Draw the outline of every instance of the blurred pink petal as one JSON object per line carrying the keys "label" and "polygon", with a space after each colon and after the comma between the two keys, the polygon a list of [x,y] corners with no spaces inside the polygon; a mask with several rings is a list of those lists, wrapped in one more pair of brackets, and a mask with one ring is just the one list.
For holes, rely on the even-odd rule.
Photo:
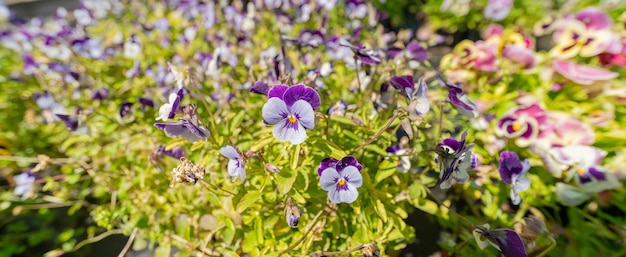
{"label": "blurred pink petal", "polygon": [[503,56],[517,63],[523,64],[525,68],[530,68],[534,67],[536,62],[535,58],[535,54],[533,50],[517,45],[507,45],[503,50]]}
{"label": "blurred pink petal", "polygon": [[598,30],[610,28],[612,25],[612,21],[610,17],[603,11],[595,7],[588,7],[578,12],[575,17],[578,21],[579,20],[584,23],[588,29],[593,30]]}
{"label": "blurred pink petal", "polygon": [[595,67],[584,65],[580,65],[572,61],[564,60],[553,60],[553,68],[559,73],[565,77],[577,83],[584,85],[590,85],[599,80],[610,80],[616,78],[619,74],[602,68]]}

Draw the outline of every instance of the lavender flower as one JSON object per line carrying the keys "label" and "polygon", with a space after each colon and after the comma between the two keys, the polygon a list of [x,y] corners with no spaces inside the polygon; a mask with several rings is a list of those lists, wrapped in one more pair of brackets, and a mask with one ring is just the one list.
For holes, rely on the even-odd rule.
{"label": "lavender flower", "polygon": [[406,57],[410,60],[416,61],[419,63],[424,63],[428,58],[428,54],[427,50],[418,43],[413,41],[406,46],[406,54],[405,52]]}
{"label": "lavender flower", "polygon": [[228,145],[221,148],[220,151],[221,154],[229,159],[228,165],[227,167],[229,176],[231,177],[233,182],[239,177],[241,178],[242,182],[245,182],[246,176],[245,163],[246,159],[239,150],[238,148]]}
{"label": "lavender flower", "polygon": [[282,85],[278,85],[270,89],[268,93],[269,100],[263,107],[262,111],[263,121],[268,124],[276,125],[273,131],[273,136],[282,141],[289,141],[293,144],[299,144],[305,141],[307,137],[305,129],[313,129],[315,125],[315,119],[314,110],[320,106],[320,99],[319,95],[314,89],[301,85],[290,87]]}
{"label": "lavender flower", "polygon": [[518,156],[515,152],[505,151],[500,154],[499,165],[499,172],[503,182],[512,186],[510,194],[512,201],[514,205],[518,205],[520,203],[521,199],[518,192],[522,192],[526,190],[530,187],[530,179],[523,177],[530,168],[528,160],[523,161],[525,162],[520,161]]}
{"label": "lavender flower", "polygon": [[21,174],[14,176],[13,179],[16,185],[14,189],[14,194],[22,197],[22,200],[26,199],[32,195],[32,191],[34,183],[36,179],[35,175],[32,173],[30,169],[25,172]]}
{"label": "lavender flower", "polygon": [[525,246],[520,236],[514,230],[503,228],[491,230],[489,225],[486,223],[483,227],[475,226],[477,228],[473,232],[474,238],[482,251],[489,243],[499,251],[506,257],[526,257],[527,254]]}
{"label": "lavender flower", "polygon": [[455,107],[456,105],[458,112],[470,118],[474,118],[478,117],[479,112],[477,107],[468,97],[459,86],[452,83],[448,81],[442,80],[444,79],[438,76],[437,75],[437,79],[448,88],[448,99]]}
{"label": "lavender flower", "polygon": [[192,142],[195,142],[199,140],[204,140],[208,137],[209,133],[207,129],[202,126],[196,125],[191,121],[187,119],[181,119],[177,122],[165,123],[155,123],[154,126],[164,131],[168,137],[182,137]]}
{"label": "lavender flower", "polygon": [[421,116],[427,113],[430,109],[430,104],[429,100],[427,96],[427,84],[420,78],[418,82],[418,86],[416,90],[413,76],[400,76],[394,77],[390,80],[390,84],[396,89],[400,90],[401,94],[407,97],[409,101],[409,106],[408,108],[411,113],[418,116]]}
{"label": "lavender flower", "polygon": [[474,145],[472,144],[466,145],[466,141],[467,131],[462,134],[460,142],[452,138],[447,138],[437,145],[435,158],[440,167],[440,179],[436,186],[438,186],[442,189],[448,189],[452,184],[452,178],[458,183],[465,182],[469,177],[468,171],[472,168],[472,152],[469,152]]}
{"label": "lavender flower", "polygon": [[291,199],[288,199],[288,201],[285,210],[286,219],[288,226],[293,227],[297,227],[299,220],[300,216],[300,212],[299,208],[295,205]]}
{"label": "lavender flower", "polygon": [[323,190],[328,191],[328,198],[334,203],[339,203],[343,202],[350,203],[354,202],[358,196],[358,192],[357,188],[361,186],[363,182],[361,174],[362,167],[353,156],[346,156],[339,161],[333,158],[325,158],[320,164],[318,168],[318,174],[320,177],[320,184]]}
{"label": "lavender flower", "polygon": [[157,150],[157,156],[166,155],[176,159],[179,159],[186,156],[185,155],[183,149],[180,147],[175,147],[169,150],[165,150],[167,149],[163,146],[159,146]]}

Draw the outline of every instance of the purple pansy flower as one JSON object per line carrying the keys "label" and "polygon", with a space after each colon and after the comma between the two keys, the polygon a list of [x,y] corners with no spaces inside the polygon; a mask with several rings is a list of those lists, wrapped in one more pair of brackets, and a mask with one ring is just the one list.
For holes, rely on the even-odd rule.
{"label": "purple pansy flower", "polygon": [[249,90],[250,92],[258,94],[267,95],[268,95],[269,90],[270,88],[268,84],[264,82],[260,81],[256,81]]}
{"label": "purple pansy flower", "polygon": [[22,200],[26,199],[32,195],[32,191],[34,183],[36,179],[36,178],[33,172],[29,169],[27,171],[21,174],[14,176],[13,179],[16,185],[14,189],[14,195],[21,196]]}
{"label": "purple pansy flower", "polygon": [[126,101],[125,101],[120,105],[120,109],[119,114],[122,118],[130,114],[133,103]]}
{"label": "purple pansy flower", "polygon": [[145,97],[138,97],[138,102],[140,103],[142,111],[145,111],[148,107],[150,108],[154,108],[155,105],[153,100],[149,98]]}
{"label": "purple pansy flower", "polygon": [[67,113],[64,106],[60,103],[56,101],[49,91],[46,90],[41,93],[34,93],[32,96],[36,103],[42,110],[42,115],[46,123],[51,123],[59,118],[54,114],[65,114]]}
{"label": "purple pansy flower", "polygon": [[360,19],[365,17],[368,13],[368,8],[366,3],[362,0],[348,0],[346,1],[346,5],[345,7],[347,15],[351,18]]}
{"label": "purple pansy flower", "polygon": [[313,129],[315,125],[315,117],[314,110],[318,108],[321,103],[319,95],[314,89],[301,85],[289,87],[282,85],[276,85],[269,90],[268,95],[269,99],[263,107],[262,111],[263,121],[268,124],[275,125],[273,132],[274,137],[282,141],[289,141],[293,144],[301,144],[307,137],[305,129]]}
{"label": "purple pansy flower", "polygon": [[537,139],[547,119],[546,111],[537,104],[532,104],[532,105],[514,108],[505,114],[498,122],[495,131],[496,131],[496,135],[508,138],[516,138],[515,143],[522,148],[528,146]]}
{"label": "purple pansy flower", "polygon": [[302,31],[299,36],[299,42],[300,44],[314,48],[318,48],[317,47],[325,42],[325,40],[324,36],[320,31],[316,30],[308,30],[308,29]]}
{"label": "purple pansy flower", "polygon": [[510,194],[512,201],[514,205],[518,205],[520,203],[521,199],[518,192],[522,192],[526,190],[530,187],[530,179],[523,177],[530,168],[528,160],[523,161],[525,162],[520,161],[518,156],[515,152],[505,151],[500,154],[499,165],[499,170],[500,176],[503,182],[512,186]]}
{"label": "purple pansy flower", "polygon": [[233,182],[239,177],[241,178],[242,182],[245,182],[246,176],[245,163],[246,159],[245,158],[238,148],[233,146],[228,145],[221,148],[220,151],[221,154],[229,159],[228,165],[227,167],[229,176],[231,177]]}
{"label": "purple pansy flower", "polygon": [[470,100],[461,87],[448,81],[443,80],[443,78],[437,76],[438,81],[443,84],[447,87],[448,91],[448,99],[455,107],[456,105],[458,112],[470,118],[474,118],[478,117],[479,112],[477,106]]}
{"label": "purple pansy flower", "polygon": [[327,158],[323,160],[318,168],[318,174],[320,177],[320,184],[323,190],[328,191],[328,198],[334,203],[339,203],[343,202],[350,203],[354,202],[358,196],[358,192],[357,188],[361,186],[363,182],[361,171],[362,167],[353,156],[346,156],[339,161],[333,158]]}
{"label": "purple pansy flower", "polygon": [[490,225],[486,224],[481,227],[475,226],[476,230],[473,230],[473,234],[480,249],[482,250],[489,244],[496,248],[499,251],[506,257],[528,257],[525,246],[519,234],[517,234],[514,230],[503,228],[490,230]]}
{"label": "purple pansy flower", "polygon": [[155,123],[154,126],[164,131],[168,137],[182,137],[192,142],[195,142],[199,140],[204,140],[208,137],[209,133],[207,129],[202,126],[199,126],[187,119],[181,119],[177,122],[165,123]]}
{"label": "purple pansy flower", "polygon": [[157,155],[161,156],[162,155],[166,155],[176,159],[179,159],[185,156],[184,150],[180,147],[175,147],[169,150],[166,150],[165,146],[159,146],[157,150]]}
{"label": "purple pansy flower", "polygon": [[184,89],[177,89],[177,93],[174,93],[170,94],[169,99],[169,103],[163,104],[159,109],[159,116],[155,119],[160,120],[168,120],[174,118],[176,112],[179,108],[180,104],[181,101],[184,96]]}
{"label": "purple pansy flower", "polygon": [[426,49],[420,44],[414,41],[409,43],[406,47],[406,57],[410,60],[416,61],[420,63],[424,63],[428,58],[428,53]]}
{"label": "purple pansy flower", "polygon": [[469,177],[468,171],[472,169],[472,152],[470,152],[474,145],[472,144],[466,145],[466,141],[467,131],[462,134],[460,142],[453,138],[447,138],[437,145],[435,158],[440,168],[440,179],[437,184],[442,190],[451,187],[453,178],[457,183],[465,182]]}
{"label": "purple pansy flower", "polygon": [[91,100],[96,100],[101,101],[107,98],[109,93],[108,89],[104,88],[102,89],[96,89],[92,91]]}

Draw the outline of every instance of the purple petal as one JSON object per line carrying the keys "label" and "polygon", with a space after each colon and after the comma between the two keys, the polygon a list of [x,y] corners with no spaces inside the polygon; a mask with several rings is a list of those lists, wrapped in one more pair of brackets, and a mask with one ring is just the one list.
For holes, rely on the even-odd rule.
{"label": "purple petal", "polygon": [[309,103],[303,100],[299,100],[295,102],[291,108],[291,112],[304,127],[308,129],[313,129],[315,125],[315,114],[313,110],[313,109]]}
{"label": "purple petal", "polygon": [[496,244],[500,247],[501,251],[505,257],[526,257],[527,255],[526,249],[524,244],[520,236],[514,231],[510,229],[496,229],[491,231],[492,234],[497,234],[502,236],[495,237]]}
{"label": "purple petal", "polygon": [[355,51],[356,55],[363,63],[370,64],[381,64],[381,59],[373,50],[359,49]]}
{"label": "purple petal", "polygon": [[336,188],[338,189],[329,191],[329,197],[332,202],[337,203],[343,203],[341,202],[351,203],[355,201],[358,197],[358,191],[356,187],[349,183],[347,183],[344,187],[340,188],[338,187]]}
{"label": "purple petal", "polygon": [[242,156],[238,148],[228,145],[226,146],[225,146],[220,149],[220,153],[224,156],[230,159],[242,159]]}
{"label": "purple petal", "polygon": [[395,58],[403,52],[403,49],[397,47],[393,47],[393,46],[386,49],[386,54],[388,59],[393,59]]}
{"label": "purple petal", "polygon": [[266,95],[267,96],[269,91],[269,87],[267,83],[259,81],[257,83],[256,81],[250,89],[250,92],[259,94]]}
{"label": "purple petal", "polygon": [[180,89],[178,89],[176,96],[176,97],[172,103],[172,107],[168,115],[168,119],[170,119],[174,118],[175,114],[179,107],[181,101],[184,96],[184,89],[182,88]]}
{"label": "purple petal", "polygon": [[107,98],[108,96],[108,89],[104,88],[102,89],[97,89],[93,91],[91,96],[91,100],[96,100],[101,101]]}
{"label": "purple petal", "polygon": [[195,125],[189,121],[185,119],[181,119],[181,120],[177,122],[165,123],[155,123],[154,126],[164,131],[168,137],[182,137],[192,142],[198,141],[199,139],[205,140],[208,136],[208,134],[200,128]]}
{"label": "purple petal", "polygon": [[419,43],[412,41],[414,42],[409,43],[406,48],[406,53],[407,57],[420,63],[422,63],[426,61],[428,57],[428,53],[426,49],[424,49]]}
{"label": "purple petal", "polygon": [[320,164],[318,168],[318,176],[321,176],[323,171],[327,169],[328,168],[335,168],[338,162],[338,160],[331,157],[330,157],[323,159],[320,163]]}
{"label": "purple petal", "polygon": [[335,168],[330,167],[325,169],[321,172],[320,179],[320,184],[323,190],[328,191],[335,191],[337,188],[337,184],[336,182],[340,175]]}
{"label": "purple petal", "polygon": [[414,84],[414,80],[413,76],[408,75],[406,76],[396,76],[392,78],[391,77],[390,83],[393,87],[401,91],[401,93],[405,94],[406,96],[406,89],[410,89],[412,93],[415,87]]}
{"label": "purple petal", "polygon": [[321,101],[320,97],[316,90],[306,86],[300,84],[300,85],[293,86],[289,88],[284,92],[283,99],[288,106],[293,105],[296,101],[300,100],[304,100],[308,102],[314,110],[320,107]]}
{"label": "purple petal", "polygon": [[131,112],[131,108],[133,104],[133,103],[125,101],[121,104],[119,114],[121,117],[125,117],[127,115]]}
{"label": "purple petal", "polygon": [[55,114],[67,127],[68,129],[72,131],[76,131],[78,127],[79,123],[78,119],[76,116],[72,116],[60,114]]}
{"label": "purple petal", "polygon": [[138,101],[140,104],[143,112],[144,111],[149,107],[152,108],[154,108],[155,104],[153,100],[149,98],[145,97],[140,97],[139,96]]}
{"label": "purple petal", "polygon": [[523,168],[522,162],[519,159],[519,158],[515,152],[505,151],[500,154],[499,165],[499,170],[500,176],[503,182],[507,184],[512,184],[512,178],[514,174],[520,174]]}
{"label": "purple petal", "polygon": [[345,168],[346,168],[350,166],[354,166],[359,172],[362,171],[362,166],[354,156],[348,155],[343,158],[336,164],[336,168],[338,171],[339,172],[343,174],[344,167]]}
{"label": "purple petal", "polygon": [[269,89],[268,93],[268,97],[271,98],[276,97],[282,100],[285,92],[290,87],[283,85],[276,85]]}
{"label": "purple petal", "polygon": [[388,147],[387,146],[386,150],[388,153],[395,154],[399,151],[403,149],[400,145],[396,145]]}
{"label": "purple petal", "polygon": [[290,113],[284,101],[280,98],[273,97],[269,99],[264,105],[262,109],[262,113],[263,121],[268,124],[277,124],[282,121],[287,119]]}

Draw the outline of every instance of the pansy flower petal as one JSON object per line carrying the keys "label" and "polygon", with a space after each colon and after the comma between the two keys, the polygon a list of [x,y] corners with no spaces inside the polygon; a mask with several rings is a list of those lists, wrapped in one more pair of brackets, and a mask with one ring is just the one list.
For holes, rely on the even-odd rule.
{"label": "pansy flower petal", "polygon": [[341,176],[345,178],[348,184],[355,186],[353,187],[358,187],[362,186],[363,181],[362,176],[359,170],[354,166],[348,166],[341,171]]}
{"label": "pansy flower petal", "polygon": [[295,102],[291,108],[291,112],[304,127],[308,129],[313,129],[315,125],[315,114],[313,110],[313,109],[309,103],[303,100],[299,100]]}
{"label": "pansy flower petal", "polygon": [[267,94],[268,96],[268,98],[272,98],[276,97],[280,99],[283,99],[283,96],[285,92],[289,87],[285,85],[279,85],[281,84],[273,86],[269,89]]}
{"label": "pansy flower petal", "polygon": [[336,165],[336,169],[340,172],[343,172],[344,168],[351,166],[355,166],[360,173],[362,170],[362,166],[354,156],[350,155],[349,155],[347,156],[346,156],[339,161],[338,161]]}
{"label": "pansy flower petal", "polygon": [[337,184],[336,180],[340,177],[340,175],[335,168],[327,168],[321,172],[320,180],[320,184],[323,190],[328,191],[334,191],[336,188]]}
{"label": "pansy flower petal", "polygon": [[277,124],[282,121],[287,119],[290,113],[285,103],[281,98],[273,97],[268,100],[264,105],[262,109],[262,113],[263,121],[268,124]]}
{"label": "pansy flower petal", "polygon": [[292,123],[287,119],[283,119],[283,120],[276,124],[273,130],[273,135],[282,142],[289,141],[293,144],[299,144],[305,141],[307,137],[306,131],[302,124],[298,122]]}
{"label": "pansy flower petal", "polygon": [[309,103],[314,110],[320,107],[321,102],[320,97],[316,90],[306,86],[299,84],[301,85],[296,85],[289,88],[284,92],[283,99],[288,106],[292,106],[294,104],[299,100],[304,100]]}

